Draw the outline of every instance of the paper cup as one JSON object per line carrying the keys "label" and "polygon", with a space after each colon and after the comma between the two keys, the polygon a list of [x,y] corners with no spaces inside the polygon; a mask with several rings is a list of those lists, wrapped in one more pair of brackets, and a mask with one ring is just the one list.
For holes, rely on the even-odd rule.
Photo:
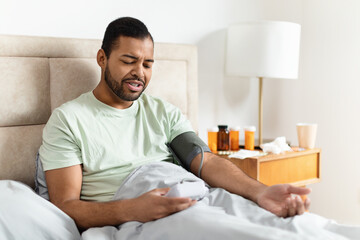
{"label": "paper cup", "polygon": [[300,148],[311,149],[315,147],[316,134],[317,130],[317,124],[315,123],[299,123],[296,125],[297,129],[297,133],[299,146]]}

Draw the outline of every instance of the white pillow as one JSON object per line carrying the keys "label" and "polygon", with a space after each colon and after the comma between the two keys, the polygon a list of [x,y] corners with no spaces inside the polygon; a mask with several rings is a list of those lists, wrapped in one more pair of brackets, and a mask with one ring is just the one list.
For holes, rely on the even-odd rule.
{"label": "white pillow", "polygon": [[80,239],[80,234],[73,219],[71,218],[50,202],[40,197],[28,186],[22,183],[10,180],[0,180],[0,239],[35,239],[39,240],[44,239]]}

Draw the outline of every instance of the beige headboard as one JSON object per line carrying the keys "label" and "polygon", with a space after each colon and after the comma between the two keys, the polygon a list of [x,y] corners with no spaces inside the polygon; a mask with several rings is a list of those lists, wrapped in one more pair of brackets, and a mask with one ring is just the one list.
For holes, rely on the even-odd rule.
{"label": "beige headboard", "polygon": [[[42,130],[53,109],[65,102],[75,98],[83,93],[94,89],[100,79],[100,69],[96,62],[96,54],[101,45],[101,40],[75,39],[20,36],[0,36],[0,179],[10,179],[23,182],[34,187],[35,157],[42,140]],[[152,79],[146,93],[160,97],[179,107],[192,123],[194,129],[197,130],[197,106],[198,101],[197,78],[197,50],[195,46],[174,44],[155,43],[155,62]]]}

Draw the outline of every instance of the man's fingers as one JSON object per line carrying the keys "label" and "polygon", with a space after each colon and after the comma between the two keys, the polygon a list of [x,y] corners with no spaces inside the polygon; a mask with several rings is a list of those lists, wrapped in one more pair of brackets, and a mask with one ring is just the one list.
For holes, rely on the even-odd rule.
{"label": "man's fingers", "polygon": [[165,197],[170,205],[175,205],[180,204],[187,203],[191,202],[191,199],[190,198],[180,197]]}
{"label": "man's fingers", "polygon": [[171,209],[171,213],[175,213],[186,209],[192,206],[198,201],[194,200],[191,200],[191,199],[187,201],[182,203],[173,204],[170,209]]}
{"label": "man's fingers", "polygon": [[302,195],[308,195],[311,191],[311,189],[310,188],[300,187],[296,187],[291,185],[290,184],[288,189],[289,193],[293,194]]}
{"label": "man's fingers", "polygon": [[197,202],[196,200],[192,200],[189,198],[170,198],[164,197],[163,201],[166,201],[165,205],[166,212],[164,212],[164,216],[165,216],[179,212],[184,210],[192,206]]}
{"label": "man's fingers", "polygon": [[153,192],[157,195],[162,196],[166,194],[170,189],[171,188],[158,188],[151,191],[152,192]]}
{"label": "man's fingers", "polygon": [[167,197],[163,196],[171,189],[169,188],[157,188],[159,189],[154,189],[142,195],[134,200],[138,202],[137,206],[137,213],[136,220],[140,222],[146,222],[151,221],[165,217],[172,214],[186,209],[194,205],[197,201],[190,198],[176,197],[175,198],[171,197]]}
{"label": "man's fingers", "polygon": [[305,204],[301,198],[299,197],[301,196],[296,196],[295,198],[296,206],[296,210],[298,215],[300,215],[304,213],[305,211]]}
{"label": "man's fingers", "polygon": [[296,203],[293,198],[290,197],[286,199],[287,211],[287,215],[288,217],[292,217],[292,216],[296,215],[297,209]]}
{"label": "man's fingers", "polygon": [[308,208],[310,205],[310,200],[306,200],[304,201],[299,197],[301,196],[297,196],[293,197],[290,197],[286,199],[287,213],[287,217],[292,217],[296,215],[300,215],[304,213]]}

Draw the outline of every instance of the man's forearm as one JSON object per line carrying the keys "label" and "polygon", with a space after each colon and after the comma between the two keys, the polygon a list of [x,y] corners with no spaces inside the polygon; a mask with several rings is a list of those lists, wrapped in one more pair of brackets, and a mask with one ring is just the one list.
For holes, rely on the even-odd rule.
{"label": "man's forearm", "polygon": [[[261,207],[280,217],[290,217],[296,215],[300,215],[309,208],[310,202],[308,199],[304,202],[297,197],[296,198],[292,197],[293,194],[300,195],[306,195],[310,193],[310,189],[293,186],[289,184],[279,184],[271,186],[267,186],[249,177],[239,168],[229,161],[211,153],[206,153],[203,166],[201,173],[201,177],[209,184],[213,187],[220,187],[251,200],[258,204]],[[197,172],[200,164],[200,154],[192,162],[191,167],[191,171],[195,173]]]}
{"label": "man's forearm", "polygon": [[107,225],[117,225],[121,224],[125,222],[134,220],[134,212],[131,211],[133,207],[132,201],[135,201],[131,199],[130,200],[126,200],[106,202],[89,202],[81,200],[69,200],[62,203],[57,206],[66,213],[72,218],[73,218],[78,227],[82,229],[86,229],[92,227],[99,227]]}
{"label": "man's forearm", "polygon": [[[205,153],[205,157],[204,162],[201,173],[201,178],[213,187],[220,187],[225,189],[230,192],[240,195],[257,203],[257,194],[267,187],[267,186],[249,177],[240,169],[231,162],[216,155],[211,153]],[[196,173],[200,164],[200,155],[198,155],[193,161],[191,165],[191,171]]]}
{"label": "man's forearm", "polygon": [[193,201],[189,198],[173,198],[163,197],[168,192],[169,188],[158,188],[150,191],[136,198],[130,199],[107,202],[88,202],[80,200],[67,200],[56,205],[74,219],[78,227],[82,229],[86,229],[91,227],[114,226],[130,221],[147,222],[162,218],[185,209],[195,204],[197,201]]}

